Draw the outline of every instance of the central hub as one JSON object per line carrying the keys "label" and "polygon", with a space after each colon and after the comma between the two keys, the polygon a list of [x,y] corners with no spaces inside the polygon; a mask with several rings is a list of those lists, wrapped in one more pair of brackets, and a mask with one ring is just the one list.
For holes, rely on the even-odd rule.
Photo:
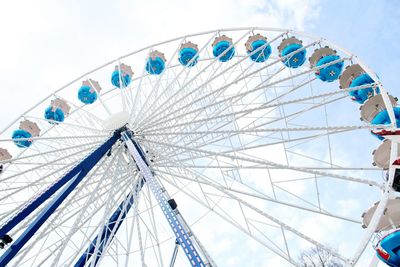
{"label": "central hub", "polygon": [[120,112],[119,112],[112,115],[104,121],[103,126],[104,130],[108,130],[110,131],[118,129],[126,125],[129,121],[130,116],[128,112],[124,111]]}

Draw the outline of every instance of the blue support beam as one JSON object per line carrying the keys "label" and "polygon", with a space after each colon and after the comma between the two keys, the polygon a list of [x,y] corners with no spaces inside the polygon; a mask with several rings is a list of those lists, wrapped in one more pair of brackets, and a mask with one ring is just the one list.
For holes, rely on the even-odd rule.
{"label": "blue support beam", "polygon": [[110,138],[65,175],[59,180],[51,186],[39,196],[21,210],[5,224],[0,229],[0,237],[4,236],[58,191],[64,186],[63,190],[60,191],[47,206],[37,217],[16,241],[11,244],[6,251],[0,258],[0,267],[6,266],[12,259],[29,240],[65,199],[76,187],[89,172],[112,147],[121,136],[121,132],[118,129]]}
{"label": "blue support beam", "polygon": [[205,250],[200,246],[192,235],[190,229],[177,209],[176,204],[171,204],[174,202],[168,195],[165,189],[154,176],[144,155],[143,151],[138,143],[134,139],[132,135],[129,131],[124,131],[121,135],[140,171],[161,208],[163,213],[175,235],[177,241],[182,248],[189,261],[191,267],[207,267],[202,257],[206,257],[207,266],[212,266]]}
{"label": "blue support beam", "polygon": [[[139,179],[135,186],[134,191],[129,194],[126,198],[118,207],[110,218],[107,223],[104,227],[101,234],[95,237],[87,249],[74,265],[76,267],[83,267],[88,262],[89,262],[92,256],[96,258],[91,261],[95,262],[93,266],[97,266],[97,264],[101,257],[107,245],[109,240],[112,241],[124,219],[134,203],[136,197],[145,183],[144,179],[140,178]],[[95,255],[94,255],[97,244],[98,248]]]}

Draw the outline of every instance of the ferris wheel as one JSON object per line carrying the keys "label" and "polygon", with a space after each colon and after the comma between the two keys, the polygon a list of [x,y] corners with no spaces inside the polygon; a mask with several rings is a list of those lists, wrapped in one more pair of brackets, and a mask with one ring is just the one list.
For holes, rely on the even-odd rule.
{"label": "ferris wheel", "polygon": [[396,173],[397,167],[400,108],[396,107],[397,98],[387,92],[376,74],[351,53],[325,39],[293,30],[266,28],[241,28],[218,30],[183,36],[142,48],[96,68],[55,91],[15,119],[0,132],[0,254],[0,266],[296,266],[300,266],[302,252],[315,247],[327,252],[345,266],[377,265],[377,258],[389,260],[384,236],[396,234],[400,223],[400,210],[396,192],[400,189],[400,174]]}

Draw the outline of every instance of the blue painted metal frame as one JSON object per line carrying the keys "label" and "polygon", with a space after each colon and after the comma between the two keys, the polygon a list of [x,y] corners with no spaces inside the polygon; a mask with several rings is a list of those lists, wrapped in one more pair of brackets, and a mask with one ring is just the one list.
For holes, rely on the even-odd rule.
{"label": "blue painted metal frame", "polygon": [[117,130],[110,138],[60,179],[24,208],[15,216],[10,219],[7,223],[0,228],[0,237],[5,235],[28,216],[36,209],[58,191],[61,187],[66,186],[47,206],[30,225],[16,241],[11,244],[6,251],[0,258],[0,267],[6,266],[7,264],[31,238],[41,226],[65,199],[76,187],[89,172],[112,147],[121,136],[121,131]]}
{"label": "blue painted metal frame", "polygon": [[[123,202],[119,205],[117,209],[110,218],[107,223],[104,227],[100,236],[96,236],[87,249],[74,265],[76,267],[83,267],[86,263],[90,261],[91,256],[95,256],[94,265],[92,266],[96,266],[101,257],[102,254],[108,243],[108,240],[112,240],[133,204],[136,197],[145,183],[145,179],[139,178],[138,182],[137,182],[133,192],[129,194]],[[99,247],[95,255],[92,254],[95,252],[96,245],[100,246]]]}
{"label": "blue painted metal frame", "polygon": [[172,208],[168,201],[168,198],[165,190],[154,176],[149,167],[140,145],[133,139],[132,134],[128,131],[124,131],[121,135],[138,167],[161,208],[163,213],[174,233],[179,244],[182,248],[189,261],[191,266],[196,267],[204,267],[206,266],[200,255],[195,247],[185,223],[181,221],[181,217],[178,216]]}

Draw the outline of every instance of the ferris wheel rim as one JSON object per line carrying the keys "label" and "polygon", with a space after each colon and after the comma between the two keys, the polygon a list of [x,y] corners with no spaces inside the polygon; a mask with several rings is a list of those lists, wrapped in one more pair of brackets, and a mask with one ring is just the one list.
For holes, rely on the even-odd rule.
{"label": "ferris wheel rim", "polygon": [[[223,29],[198,33],[190,35],[186,35],[168,40],[163,42],[153,44],[120,57],[114,60],[104,64],[86,73],[72,81],[68,83],[64,86],[58,89],[28,110],[22,114],[13,122],[3,130],[2,130],[0,134],[6,131],[7,129],[21,118],[24,117],[32,110],[54,95],[63,90],[72,84],[91,74],[96,71],[112,64],[118,61],[136,53],[152,48],[152,47],[162,45],[174,41],[193,36],[201,35],[209,33],[220,32],[225,32],[243,30],[261,30],[283,32],[291,33],[296,34],[302,36],[307,36],[307,34],[302,32],[284,29],[270,28],[263,28],[249,27],[247,28],[239,28]],[[322,40],[326,43],[328,43],[337,48],[341,51],[346,53],[352,59],[353,59],[364,68],[367,73],[377,82],[382,93],[385,104],[388,111],[393,110],[393,106],[391,105],[386,92],[384,88],[375,74],[353,54],[334,44],[323,38],[318,38],[318,40]],[[85,105],[82,105],[78,108],[73,111],[78,111],[82,109]],[[391,126],[392,128],[396,127],[395,122]],[[309,35],[308,36],[313,36],[310,38],[315,38],[315,36]],[[383,201],[383,194],[381,199]]]}
{"label": "ferris wheel rim", "polygon": [[[132,55],[152,48],[152,47],[161,45],[182,39],[195,36],[218,32],[225,32],[243,30],[259,30],[281,32],[296,34],[305,36],[315,40],[323,41],[335,48],[345,53],[349,57],[357,62],[366,72],[366,73],[372,77],[374,81],[378,81],[378,84],[382,92],[384,102],[387,109],[392,120],[392,128],[396,129],[396,121],[392,119],[394,118],[393,108],[388,98],[386,90],[380,81],[379,77],[362,61],[353,53],[331,41],[322,37],[304,32],[290,29],[280,28],[258,27],[239,27],[237,28],[224,28],[199,32],[192,34],[176,37],[160,42],[155,43],[133,51],[128,53],[102,64],[99,66],[81,75],[55,90],[47,96],[40,100],[33,106],[22,113],[0,131],[0,135],[4,133],[7,129],[17,122],[21,118],[35,108],[61,91],[67,88],[74,83],[83,79],[89,75],[103,68]],[[79,108],[82,108],[86,105],[82,104]]]}

